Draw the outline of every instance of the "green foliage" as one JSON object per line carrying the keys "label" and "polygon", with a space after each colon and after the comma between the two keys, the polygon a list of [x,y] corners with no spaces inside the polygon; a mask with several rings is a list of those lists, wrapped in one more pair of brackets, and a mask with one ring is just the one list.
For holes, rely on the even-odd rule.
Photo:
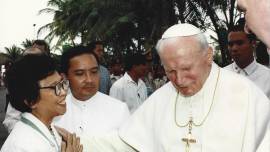
{"label": "green foliage", "polygon": [[24,39],[26,40],[22,42],[22,45],[24,50],[32,46],[33,42],[33,40],[28,39]]}
{"label": "green foliage", "polygon": [[6,54],[5,52],[7,59],[8,57],[8,61],[14,62],[22,56],[23,50],[20,48],[14,45],[13,44],[10,48],[6,47],[5,46],[5,50]]}
{"label": "green foliage", "polygon": [[49,0],[48,7],[40,11],[40,13],[50,13],[54,14],[54,21],[48,24],[39,29],[38,33],[40,33],[44,30],[49,30],[49,33],[45,39],[51,40],[56,37],[59,38],[57,44],[59,46],[63,44],[67,41],[71,42],[75,40],[75,38],[80,37],[82,44],[86,44],[93,40],[102,40],[106,43],[108,55],[113,54],[118,56],[122,56],[131,52],[142,52],[149,48],[153,47],[164,31],[166,29],[170,26],[179,22],[186,22],[191,23],[203,29],[211,29],[217,33],[218,37],[217,42],[219,43],[223,62],[227,61],[226,52],[226,45],[222,30],[230,28],[234,24],[237,17],[235,6],[235,0],[162,0]]}

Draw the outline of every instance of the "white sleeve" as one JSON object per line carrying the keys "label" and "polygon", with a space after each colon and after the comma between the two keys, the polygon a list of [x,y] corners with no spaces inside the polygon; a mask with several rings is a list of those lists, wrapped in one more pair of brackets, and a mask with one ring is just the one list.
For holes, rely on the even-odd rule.
{"label": "white sleeve", "polygon": [[114,86],[113,84],[111,88],[110,89],[109,96],[110,96],[119,100],[123,102],[126,102],[124,101],[123,100],[123,94],[122,90],[123,90],[121,86],[118,86],[114,84]]}
{"label": "white sleeve", "polygon": [[8,130],[9,134],[17,122],[21,119],[21,112],[17,110],[9,103],[7,109],[4,121],[3,122],[4,127]]}
{"label": "white sleeve", "polygon": [[119,124],[121,125],[127,121],[130,116],[130,112],[126,103],[123,103],[122,114],[121,113],[122,119],[121,118],[122,122]]}
{"label": "white sleeve", "polygon": [[118,131],[114,131],[110,133],[103,137],[89,137],[85,136],[81,137],[81,142],[83,146],[83,152],[138,152],[130,146],[124,142],[122,141],[117,132]]}
{"label": "white sleeve", "polygon": [[269,152],[270,150],[270,125],[269,123],[267,131],[264,137],[257,150],[255,151],[258,152]]}

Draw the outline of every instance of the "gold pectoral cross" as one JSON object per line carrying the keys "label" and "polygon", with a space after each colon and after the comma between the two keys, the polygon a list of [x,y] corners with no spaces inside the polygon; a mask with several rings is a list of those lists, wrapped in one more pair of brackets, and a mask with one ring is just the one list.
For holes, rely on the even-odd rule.
{"label": "gold pectoral cross", "polygon": [[182,141],[186,143],[186,146],[185,151],[188,152],[190,151],[190,144],[195,143],[196,143],[196,139],[192,138],[192,123],[193,125],[192,117],[189,121],[188,126],[189,131],[187,137],[186,138],[182,138]]}

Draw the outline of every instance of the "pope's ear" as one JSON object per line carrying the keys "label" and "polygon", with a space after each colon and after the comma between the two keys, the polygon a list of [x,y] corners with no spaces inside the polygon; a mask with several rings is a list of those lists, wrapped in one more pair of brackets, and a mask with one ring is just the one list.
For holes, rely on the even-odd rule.
{"label": "pope's ear", "polygon": [[210,64],[212,64],[213,58],[213,51],[212,47],[208,47],[207,54],[207,62]]}

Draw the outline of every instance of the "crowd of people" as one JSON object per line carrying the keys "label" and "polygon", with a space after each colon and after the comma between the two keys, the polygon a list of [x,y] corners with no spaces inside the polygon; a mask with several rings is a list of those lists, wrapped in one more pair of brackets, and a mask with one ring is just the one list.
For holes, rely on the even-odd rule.
{"label": "crowd of people", "polygon": [[[103,64],[104,44],[100,41],[93,42],[85,46],[81,45],[72,47],[63,52],[59,66],[50,55],[49,48],[45,41],[39,40],[24,52],[24,56],[15,62],[5,73],[5,81],[8,92],[8,106],[3,124],[9,130],[9,135],[1,149],[2,152],[111,152],[172,152],[176,151],[195,152],[205,151],[210,152],[222,151],[239,152],[265,152],[270,151],[270,87],[268,83],[270,78],[270,70],[267,65],[263,65],[256,61],[254,53],[256,45],[254,33],[269,49],[270,13],[254,11],[254,7],[268,9],[270,5],[263,5],[255,0],[238,0],[239,7],[246,12],[247,25],[235,25],[228,33],[228,49],[234,61],[223,69],[213,62],[213,50],[209,45],[203,32],[192,24],[182,23],[171,26],[163,33],[156,45],[156,49],[161,61],[161,65],[152,67],[151,51],[143,54],[138,53],[129,55],[123,60],[114,58],[108,68]],[[269,18],[264,24],[258,23],[258,17],[254,14]],[[269,4],[268,0],[263,0],[264,4]]]}

